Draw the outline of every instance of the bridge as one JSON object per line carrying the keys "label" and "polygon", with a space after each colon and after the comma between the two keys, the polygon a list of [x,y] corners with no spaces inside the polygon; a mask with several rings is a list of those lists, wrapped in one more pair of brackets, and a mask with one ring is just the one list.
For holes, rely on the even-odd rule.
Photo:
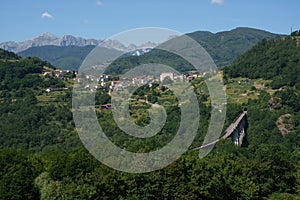
{"label": "bridge", "polygon": [[203,149],[210,146],[215,144],[222,139],[227,139],[225,138],[231,137],[233,143],[239,146],[241,146],[243,142],[243,140],[245,136],[245,129],[247,120],[246,117],[247,111],[245,108],[242,113],[234,120],[219,138],[217,139],[201,145],[201,146],[196,147],[192,148],[192,150]]}

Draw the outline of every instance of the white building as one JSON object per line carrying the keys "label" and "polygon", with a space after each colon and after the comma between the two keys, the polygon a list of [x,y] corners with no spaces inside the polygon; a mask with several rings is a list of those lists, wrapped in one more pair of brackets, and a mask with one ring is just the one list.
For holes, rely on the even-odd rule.
{"label": "white building", "polygon": [[174,73],[172,72],[164,72],[166,73],[162,73],[160,76],[160,81],[163,82],[166,77],[169,77],[173,82],[174,78]]}

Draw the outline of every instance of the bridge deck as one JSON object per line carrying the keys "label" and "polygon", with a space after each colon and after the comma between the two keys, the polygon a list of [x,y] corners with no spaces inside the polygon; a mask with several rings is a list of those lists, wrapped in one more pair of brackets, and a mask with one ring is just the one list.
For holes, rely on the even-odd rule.
{"label": "bridge deck", "polygon": [[239,124],[244,117],[245,117],[246,113],[247,112],[243,112],[226,130],[225,133],[221,138],[224,139],[229,137]]}
{"label": "bridge deck", "polygon": [[209,146],[213,145],[222,139],[228,138],[233,132],[247,113],[246,111],[242,111],[244,112],[242,113],[235,119],[233,123],[230,124],[230,125],[225,131],[221,137],[215,140],[205,144],[203,144],[200,146],[193,148],[191,149],[193,150],[202,149]]}

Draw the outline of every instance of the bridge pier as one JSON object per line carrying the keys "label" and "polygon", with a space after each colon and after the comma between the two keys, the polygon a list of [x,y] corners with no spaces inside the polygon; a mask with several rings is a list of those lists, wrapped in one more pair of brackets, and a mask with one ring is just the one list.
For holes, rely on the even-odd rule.
{"label": "bridge pier", "polygon": [[232,133],[230,137],[231,137],[233,143],[238,146],[241,146],[243,142],[243,140],[245,136],[245,129],[243,128],[239,129],[238,127],[237,129],[235,129]]}
{"label": "bridge pier", "polygon": [[231,138],[233,142],[235,145],[239,145],[239,135],[238,131],[234,131],[231,135]]}
{"label": "bridge pier", "polygon": [[229,130],[229,135],[227,135],[227,137],[230,136],[232,140],[233,143],[238,146],[242,146],[243,140],[245,136],[246,117],[245,113],[245,111],[242,116],[238,122],[231,130],[231,134]]}
{"label": "bridge pier", "polygon": [[245,136],[245,128],[243,128],[240,133],[239,140],[239,146],[241,146],[243,142],[243,140]]}

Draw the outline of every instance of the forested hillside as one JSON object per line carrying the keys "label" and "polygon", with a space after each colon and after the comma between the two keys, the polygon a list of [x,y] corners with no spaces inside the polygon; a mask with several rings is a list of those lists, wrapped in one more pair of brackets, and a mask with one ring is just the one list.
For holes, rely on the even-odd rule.
{"label": "forested hillside", "polygon": [[46,88],[65,88],[65,82],[54,77],[45,77],[41,75],[46,69],[53,70],[52,65],[37,58],[29,58],[23,59],[14,54],[3,51],[0,56],[9,55],[10,57],[0,62],[0,147],[7,147],[30,149],[36,151],[40,151],[45,147],[57,144],[59,142],[64,141],[68,134],[65,133],[74,130],[67,127],[72,124],[71,120],[72,116],[69,108],[71,100],[65,101],[70,93],[70,91],[66,91],[63,96],[57,96],[56,100],[52,102],[51,101],[45,102],[39,101],[42,97],[47,95]]}
{"label": "forested hillside", "polygon": [[277,40],[263,40],[257,45],[238,59],[231,67],[225,68],[225,72],[231,77],[236,77],[241,76],[250,78],[254,79],[256,78],[260,78],[272,80],[271,84],[272,88],[277,89],[283,86],[294,86],[298,89],[300,89],[300,50],[299,43],[300,39],[297,35],[297,37],[289,37]]}
{"label": "forested hillside", "polygon": [[[236,99],[248,99],[247,103],[248,111],[248,119],[249,127],[247,131],[248,136],[249,146],[262,143],[270,145],[274,144],[285,145],[294,156],[289,159],[299,168],[300,164],[298,158],[299,153],[300,119],[300,90],[299,86],[300,82],[299,76],[300,72],[300,65],[299,61],[300,57],[299,37],[285,37],[287,38],[272,40],[263,40],[234,62],[232,66],[224,68],[224,78],[226,82],[227,90],[229,97],[233,97]],[[284,196],[280,196],[274,195],[274,199],[285,199]],[[279,154],[274,152],[272,156],[278,156]],[[299,195],[295,195],[292,199],[297,199]]]}
{"label": "forested hillside", "polygon": [[[130,174],[110,169],[92,157],[82,145],[76,133],[71,113],[72,81],[42,75],[45,70],[52,70],[51,65],[36,58],[21,58],[11,53],[8,58],[0,61],[0,171],[0,199],[129,199],[270,199],[296,199],[300,193],[300,145],[299,110],[296,103],[299,96],[298,84],[283,83],[285,87],[280,90],[271,88],[270,81],[257,76],[250,79],[242,74],[235,74],[236,65],[224,69],[228,100],[226,126],[230,124],[243,108],[247,106],[248,127],[246,131],[246,140],[243,147],[235,146],[230,139],[221,140],[210,154],[199,160],[199,151],[188,151],[178,160],[166,168],[146,174]],[[111,110],[95,110],[100,123],[107,135],[116,145],[134,152],[148,152],[160,147],[171,140],[178,127],[180,116],[177,98],[166,88],[154,85],[141,88],[134,93],[132,99],[138,99],[130,104],[131,116],[137,124],[144,126],[148,124],[147,103],[139,101],[147,95],[152,103],[158,102],[164,106],[168,114],[166,126],[157,136],[146,140],[138,139],[134,140],[121,131],[113,120]],[[200,144],[206,132],[210,115],[209,95],[203,79],[199,78],[191,82],[197,95],[201,114],[199,130],[193,145]],[[110,98],[105,88],[99,88],[96,93],[96,107],[108,102]],[[62,89],[48,93],[44,91],[48,87]],[[262,66],[272,61],[268,59],[256,62]],[[245,63],[248,57],[243,56],[236,62]],[[276,52],[281,53],[285,48],[278,48]],[[269,48],[265,48],[260,54],[265,53]]]}
{"label": "forested hillside", "polygon": [[[272,132],[271,124],[275,131],[280,130],[286,137],[297,137],[292,140],[297,144],[296,147],[298,147],[299,128],[300,116],[300,108],[299,104],[300,100],[300,81],[299,77],[300,71],[300,48],[298,44],[299,38],[297,37],[286,37],[286,38],[274,40],[263,40],[257,45],[247,52],[237,60],[235,62],[232,66],[224,68],[224,77],[227,83],[227,87],[234,84],[233,82],[238,80],[239,84],[235,84],[235,90],[239,87],[243,87],[244,96],[253,97],[248,100],[248,106],[254,106],[252,110],[258,113],[252,115],[255,118],[260,118],[258,112],[262,114],[261,118],[256,121],[252,127],[255,129],[259,127],[266,127],[267,129],[264,134],[269,135],[264,137],[263,141],[267,141],[275,136]],[[290,116],[285,121],[286,126],[289,126],[288,130],[289,134],[285,134],[280,124],[283,116]],[[260,99],[264,99],[261,105],[260,104]],[[247,88],[247,86],[252,84],[251,88]],[[260,111],[266,111],[263,113]]]}
{"label": "forested hillside", "polygon": [[77,70],[80,66],[83,61],[86,57],[95,47],[95,46],[90,45],[88,46],[50,46],[32,47],[26,50],[19,53],[21,56],[26,57],[38,57],[49,62],[56,67],[63,69],[70,69]]}
{"label": "forested hillside", "polygon": [[283,37],[283,35],[276,34],[261,30],[251,28],[242,27],[227,31],[219,32],[215,34],[207,33],[205,34],[200,31],[192,33],[186,34],[191,37],[201,44],[211,56],[214,60],[217,66],[220,67],[230,65],[238,58],[248,50],[259,42],[263,39],[271,39]]}

